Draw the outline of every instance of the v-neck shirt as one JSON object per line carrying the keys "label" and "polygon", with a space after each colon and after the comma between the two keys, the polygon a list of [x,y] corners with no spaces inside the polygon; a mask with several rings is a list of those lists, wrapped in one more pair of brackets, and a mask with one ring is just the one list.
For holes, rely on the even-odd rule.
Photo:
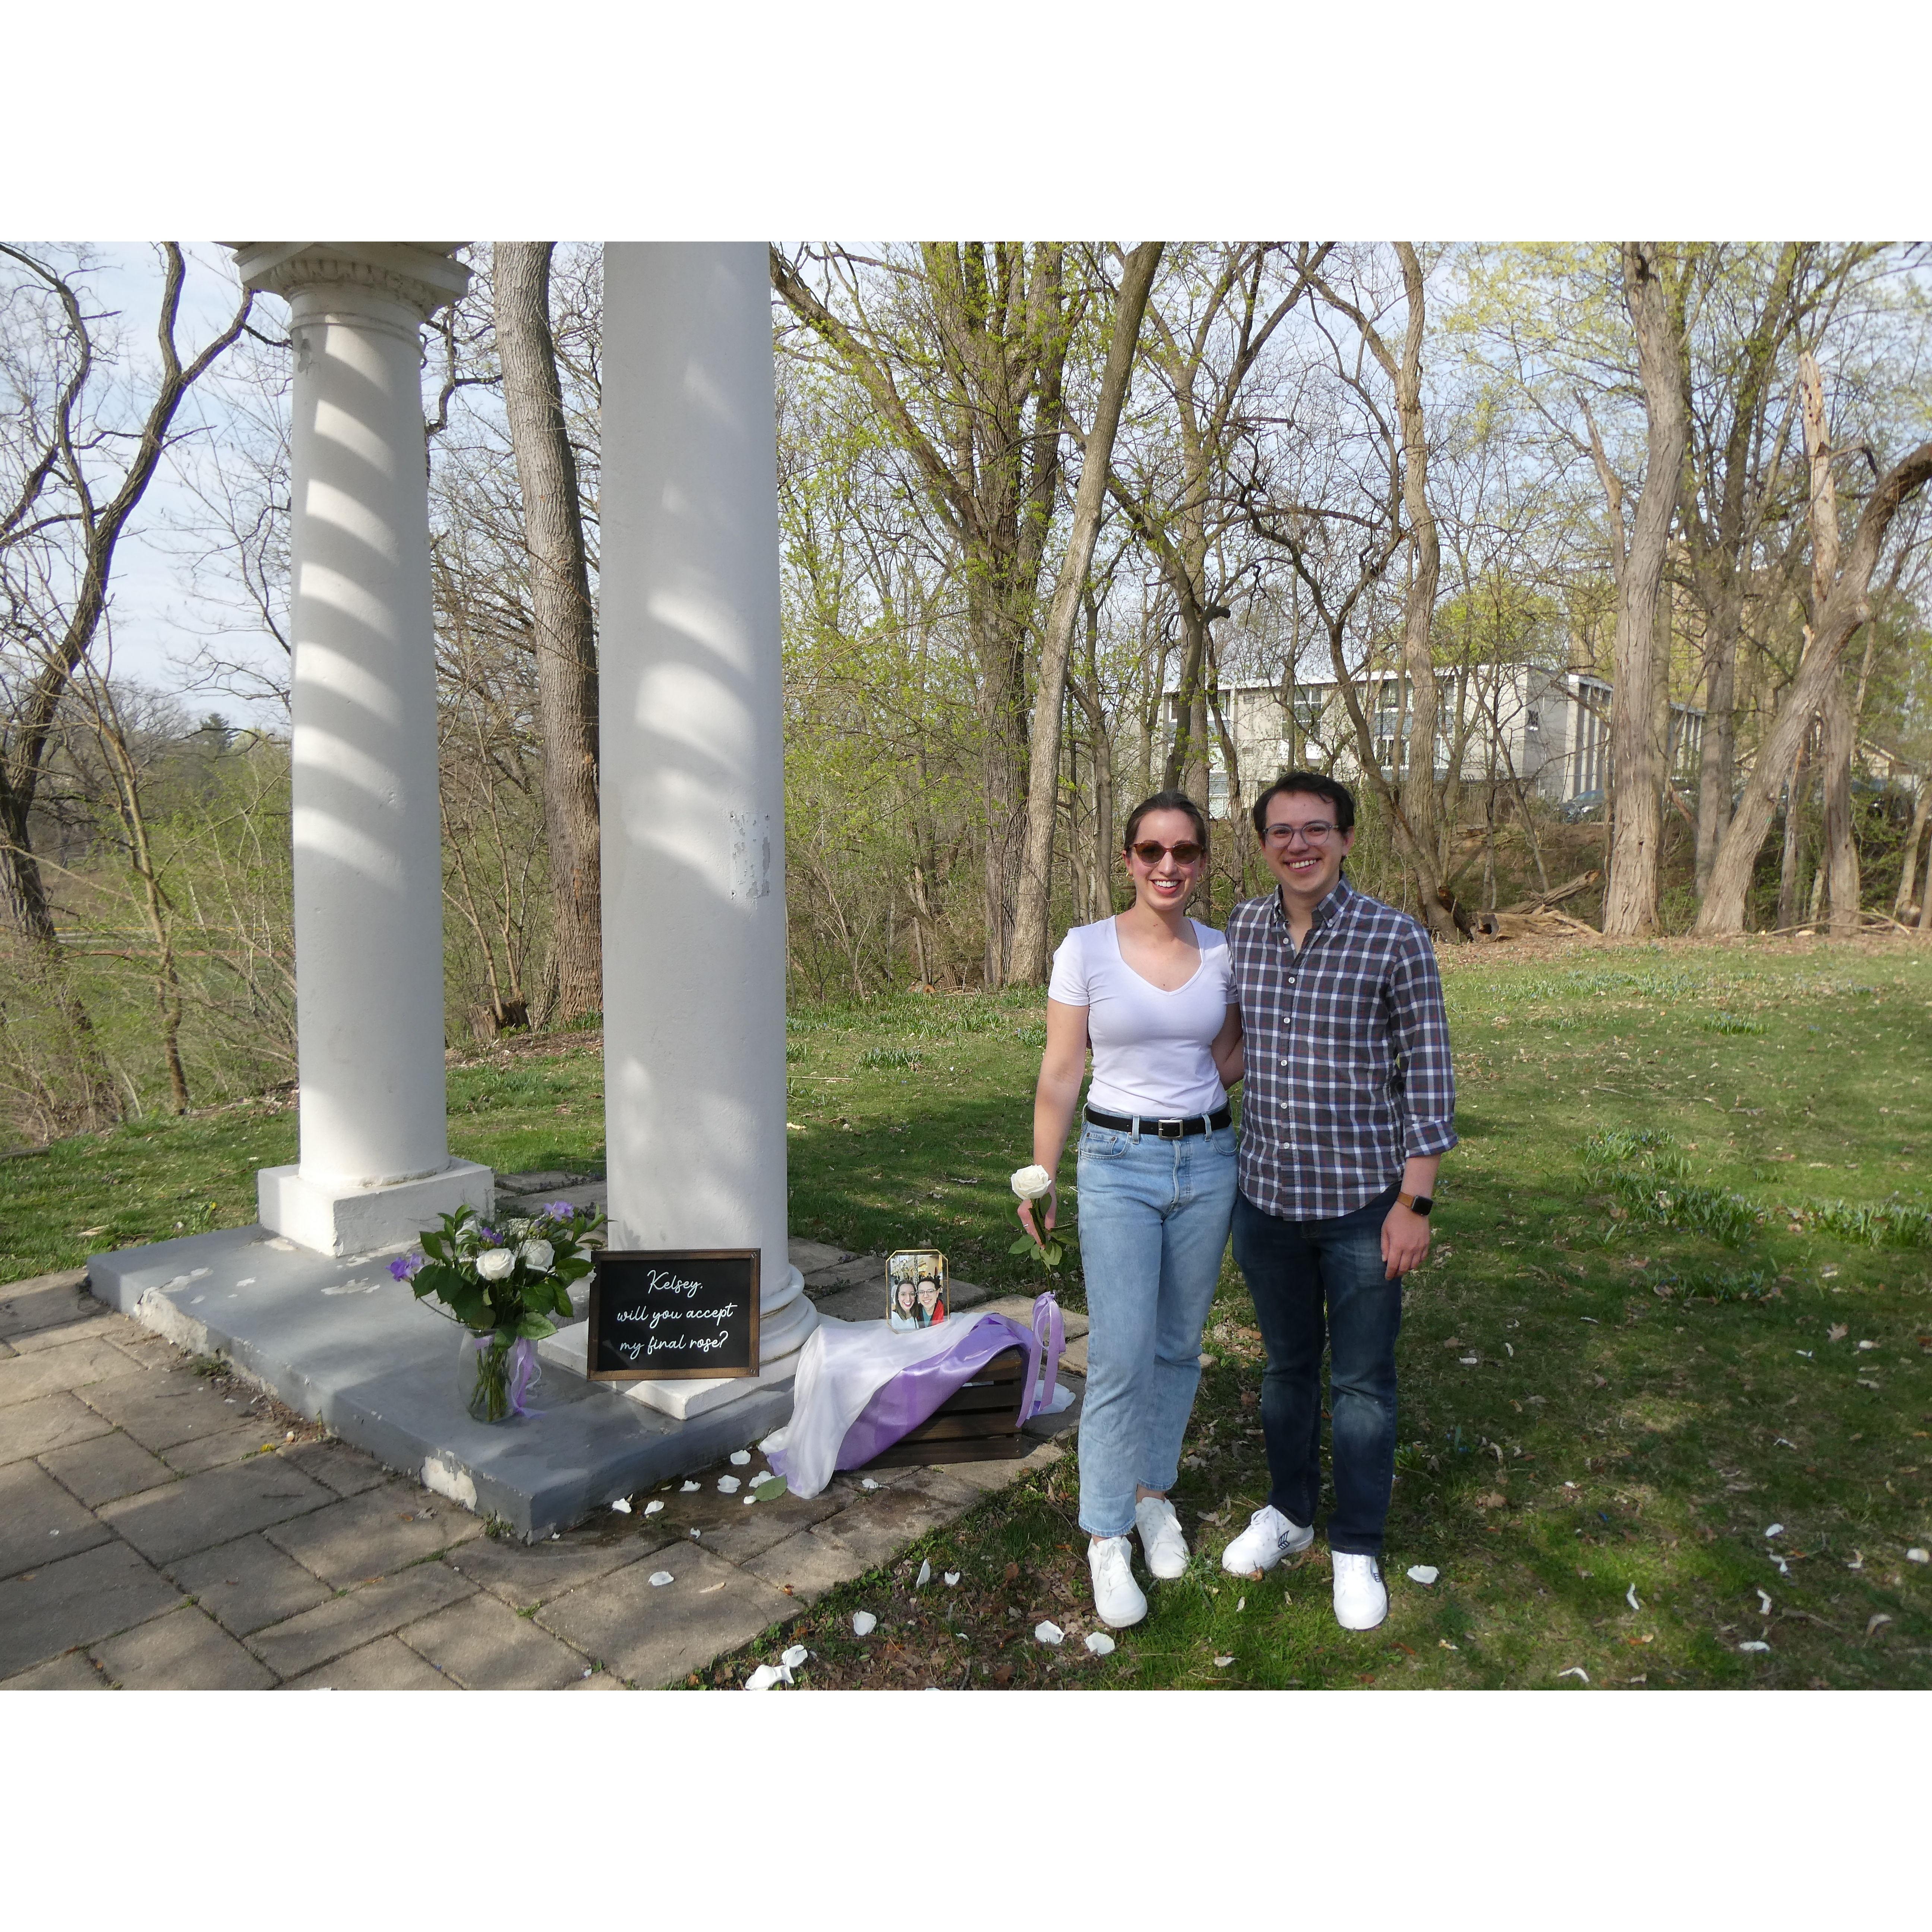
{"label": "v-neck shirt", "polygon": [[1214,1112],[1228,1100],[1209,1049],[1225,1024],[1229,1000],[1229,953],[1223,933],[1190,920],[1202,958],[1196,973],[1179,988],[1161,989],[1136,971],[1124,959],[1114,919],[1070,929],[1055,955],[1048,991],[1052,1000],[1085,1009],[1094,1067],[1087,1103],[1103,1112],[1151,1118],[1188,1118]]}

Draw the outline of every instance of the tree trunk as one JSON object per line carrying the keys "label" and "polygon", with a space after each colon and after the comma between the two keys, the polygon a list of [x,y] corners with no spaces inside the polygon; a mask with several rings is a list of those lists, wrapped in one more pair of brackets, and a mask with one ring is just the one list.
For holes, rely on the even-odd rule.
{"label": "tree trunk", "polygon": [[1808,766],[1809,731],[1799,742],[1785,785],[1785,814],[1781,844],[1779,891],[1774,922],[1777,931],[1790,931],[1798,921],[1798,888],[1804,801],[1809,781]]}
{"label": "tree trunk", "polygon": [[1920,776],[1911,823],[1903,855],[1899,884],[1892,910],[1895,918],[1903,918],[1911,904],[1918,854],[1929,815],[1932,814],[1932,771]]}
{"label": "tree trunk", "polygon": [[1826,879],[1829,896],[1832,931],[1841,936],[1856,931],[1861,893],[1858,859],[1853,833],[1850,785],[1854,734],[1850,703],[1840,676],[1828,685],[1822,712],[1822,758],[1823,824],[1820,869]]}
{"label": "tree trunk", "polygon": [[1658,603],[1688,434],[1680,372],[1680,333],[1656,243],[1627,242],[1622,252],[1625,300],[1636,333],[1648,424],[1646,468],[1618,590],[1610,744],[1612,832],[1603,927],[1606,934],[1629,936],[1657,931],[1660,794],[1664,775],[1655,722],[1666,666],[1660,662],[1657,644]]}
{"label": "tree trunk", "polygon": [[1091,430],[1087,438],[1068,545],[1051,602],[1040,655],[1030,735],[1025,834],[1015,920],[1010,978],[1019,982],[1043,982],[1049,964],[1050,880],[1058,795],[1060,734],[1069,656],[1100,526],[1117,431],[1132,374],[1142,316],[1163,244],[1144,242],[1126,256]]}
{"label": "tree trunk", "polygon": [[1718,634],[1712,638],[1706,683],[1705,733],[1701,748],[1694,878],[1695,892],[1701,898],[1708,884],[1712,867],[1729,817],[1735,778],[1735,698],[1736,662],[1740,631],[1742,591],[1739,587],[1728,592]]}
{"label": "tree trunk", "polygon": [[1756,766],[1720,847],[1695,929],[1701,937],[1741,932],[1745,898],[1758,851],[1777,806],[1779,790],[1814,715],[1820,709],[1852,637],[1870,615],[1870,585],[1886,537],[1900,508],[1932,479],[1932,441],[1918,446],[1882,476],[1863,508],[1846,560],[1815,623],[1813,634],[1760,748]]}
{"label": "tree trunk", "polygon": [[602,1009],[597,668],[593,608],[589,589],[578,471],[566,425],[548,308],[551,242],[498,242],[492,252],[496,324],[506,406],[522,500],[537,662],[538,722],[543,757],[543,801],[557,988],[557,1017],[567,1026]]}

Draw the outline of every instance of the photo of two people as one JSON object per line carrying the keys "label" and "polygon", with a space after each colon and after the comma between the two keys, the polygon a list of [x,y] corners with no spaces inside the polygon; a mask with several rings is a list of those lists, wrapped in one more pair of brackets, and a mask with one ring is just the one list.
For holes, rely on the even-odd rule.
{"label": "photo of two people", "polygon": [[890,1291],[890,1320],[892,1330],[902,1332],[928,1328],[946,1321],[947,1312],[947,1275],[945,1256],[936,1250],[897,1250],[888,1257],[887,1274]]}

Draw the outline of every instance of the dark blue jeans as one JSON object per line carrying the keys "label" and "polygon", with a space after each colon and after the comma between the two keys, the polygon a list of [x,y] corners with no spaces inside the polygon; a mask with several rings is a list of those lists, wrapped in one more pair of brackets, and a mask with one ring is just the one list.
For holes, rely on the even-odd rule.
{"label": "dark blue jeans", "polygon": [[1381,1556],[1393,1478],[1397,1431],[1395,1348],[1401,1321],[1401,1280],[1385,1280],[1380,1231],[1398,1189],[1394,1186],[1362,1208],[1336,1218],[1292,1222],[1268,1214],[1238,1191],[1232,1220],[1233,1251],[1251,1291],[1267,1358],[1259,1408],[1270,1472],[1270,1503],[1298,1524],[1312,1524],[1320,1497],[1321,1370],[1324,1341],[1329,1345],[1332,1457],[1336,1504],[1328,1529],[1330,1550]]}

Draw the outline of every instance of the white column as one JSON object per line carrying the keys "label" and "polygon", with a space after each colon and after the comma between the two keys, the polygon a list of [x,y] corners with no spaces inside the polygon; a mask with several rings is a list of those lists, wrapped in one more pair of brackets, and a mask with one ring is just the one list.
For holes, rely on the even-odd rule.
{"label": "white column", "polygon": [[[604,249],[600,659],[605,1078],[611,1245],[649,1248],[758,1246],[761,1251],[761,1382],[780,1380],[818,1318],[787,1256],[782,715],[773,364],[766,252],[764,244],[611,244]],[[640,1384],[640,1397],[674,1414],[689,1415],[758,1384]]]}
{"label": "white column", "polygon": [[287,298],[294,356],[291,468],[292,860],[300,1100],[300,1163],[259,1174],[262,1223],[305,1246],[338,1255],[401,1242],[464,1200],[487,1213],[492,1202],[490,1169],[450,1160],[447,1142],[437,734],[419,325],[464,290],[469,276],[448,244],[237,244],[237,263],[247,286]]}

